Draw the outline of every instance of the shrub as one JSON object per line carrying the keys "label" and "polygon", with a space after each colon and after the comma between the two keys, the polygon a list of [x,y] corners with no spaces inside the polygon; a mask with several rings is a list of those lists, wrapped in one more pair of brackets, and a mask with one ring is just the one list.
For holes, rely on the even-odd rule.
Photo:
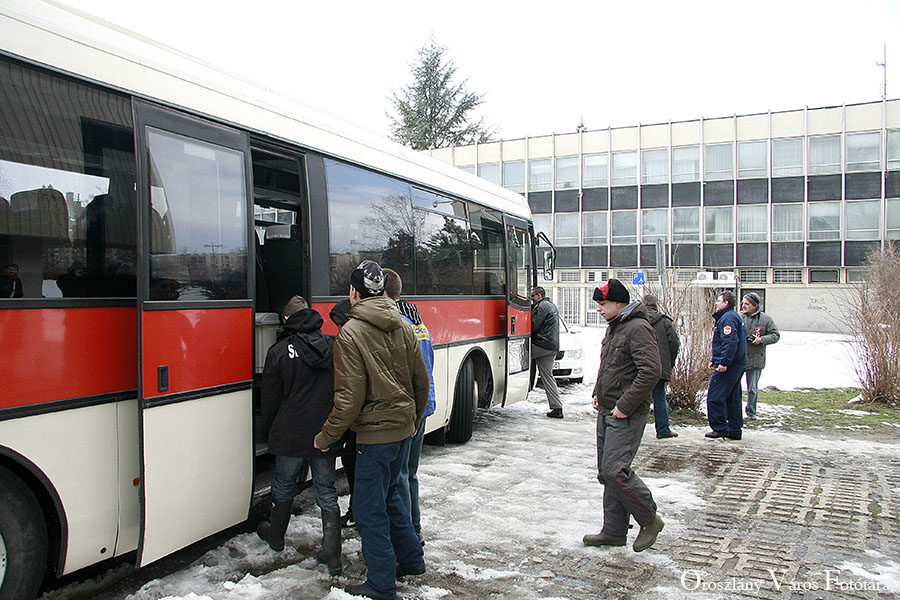
{"label": "shrub", "polygon": [[896,407],[900,405],[900,292],[900,252],[897,245],[889,245],[883,251],[871,253],[867,259],[868,269],[863,282],[856,287],[856,303],[845,306],[842,312],[845,323],[858,341],[854,346],[855,370],[862,389],[862,396],[865,401],[885,403]]}

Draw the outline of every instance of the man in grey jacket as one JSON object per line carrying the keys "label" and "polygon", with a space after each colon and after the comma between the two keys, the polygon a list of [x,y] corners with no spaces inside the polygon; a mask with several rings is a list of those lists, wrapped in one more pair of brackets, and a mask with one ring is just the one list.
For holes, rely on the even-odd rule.
{"label": "man in grey jacket", "polygon": [[532,322],[531,355],[537,367],[548,401],[550,410],[546,417],[557,418],[564,418],[563,409],[557,384],[553,375],[553,363],[559,350],[559,319],[557,307],[546,297],[544,288],[539,286],[532,290]]}
{"label": "man in grey jacket", "polygon": [[766,345],[777,343],[780,338],[780,333],[772,318],[760,310],[761,301],[760,296],[754,292],[750,292],[742,297],[743,320],[747,333],[747,358],[746,381],[748,390],[746,410],[746,418],[755,419],[757,410],[758,388],[761,372],[765,366],[766,352]]}

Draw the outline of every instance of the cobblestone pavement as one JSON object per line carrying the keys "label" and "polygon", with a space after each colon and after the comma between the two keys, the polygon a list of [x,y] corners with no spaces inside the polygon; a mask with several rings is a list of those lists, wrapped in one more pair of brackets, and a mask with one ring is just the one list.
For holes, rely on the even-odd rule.
{"label": "cobblestone pavement", "polygon": [[[803,437],[813,444],[802,443],[797,447],[768,447],[765,440],[753,440],[752,433],[742,442],[705,440],[697,429],[691,429],[676,440],[645,440],[633,467],[643,476],[688,477],[704,481],[700,493],[708,502],[700,511],[680,518],[686,523],[681,536],[661,535],[654,549],[672,558],[667,570],[643,565],[637,570],[628,555],[610,553],[610,561],[587,577],[584,561],[574,563],[567,573],[584,584],[578,594],[569,580],[562,595],[585,598],[638,597],[729,598],[896,598],[900,553],[900,458],[896,452],[885,451],[883,443],[879,451],[848,454],[840,448],[844,444],[833,436]],[[883,579],[893,577],[893,587]],[[553,593],[551,585],[543,592]]]}

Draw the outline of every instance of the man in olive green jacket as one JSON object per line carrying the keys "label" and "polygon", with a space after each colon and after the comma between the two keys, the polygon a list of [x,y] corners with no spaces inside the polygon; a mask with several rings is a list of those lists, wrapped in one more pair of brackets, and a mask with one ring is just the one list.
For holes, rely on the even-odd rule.
{"label": "man in olive green jacket", "polygon": [[660,377],[661,372],[657,338],[644,306],[640,301],[630,302],[630,296],[622,283],[614,278],[595,288],[593,298],[598,304],[598,310],[609,324],[601,349],[601,362],[592,396],[593,407],[598,411],[597,434],[598,480],[604,485],[603,500],[604,523],[600,533],[584,535],[583,544],[593,546],[624,546],[631,516],[642,526],[633,544],[633,550],[640,552],[652,546],[663,527],[663,522],[657,513],[657,506],[649,489],[631,467],[645,428],[652,392]]}
{"label": "man in olive green jacket", "polygon": [[398,486],[401,466],[408,462],[412,436],[422,423],[430,388],[430,377],[414,332],[402,319],[394,301],[383,295],[384,276],[380,266],[372,261],[363,261],[351,276],[349,320],[340,330],[334,345],[335,392],[333,409],[315,440],[316,448],[324,449],[339,441],[348,427],[357,433],[357,455],[355,475],[353,512],[362,541],[362,549],[368,570],[366,582],[345,587],[348,593],[379,599],[390,599],[396,596],[396,577],[425,573],[425,566],[422,549]]}

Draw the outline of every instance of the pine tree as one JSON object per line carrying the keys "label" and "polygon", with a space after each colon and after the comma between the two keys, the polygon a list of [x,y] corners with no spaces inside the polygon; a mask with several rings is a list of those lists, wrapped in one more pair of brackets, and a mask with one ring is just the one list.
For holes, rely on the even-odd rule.
{"label": "pine tree", "polygon": [[495,132],[485,125],[483,118],[475,122],[469,122],[469,113],[483,103],[484,96],[466,90],[466,80],[459,84],[452,83],[457,70],[453,60],[445,57],[446,47],[438,44],[432,35],[427,44],[418,51],[418,61],[409,67],[414,80],[411,85],[391,94],[391,99],[397,116],[387,113],[391,121],[392,139],[418,150],[487,142]]}

